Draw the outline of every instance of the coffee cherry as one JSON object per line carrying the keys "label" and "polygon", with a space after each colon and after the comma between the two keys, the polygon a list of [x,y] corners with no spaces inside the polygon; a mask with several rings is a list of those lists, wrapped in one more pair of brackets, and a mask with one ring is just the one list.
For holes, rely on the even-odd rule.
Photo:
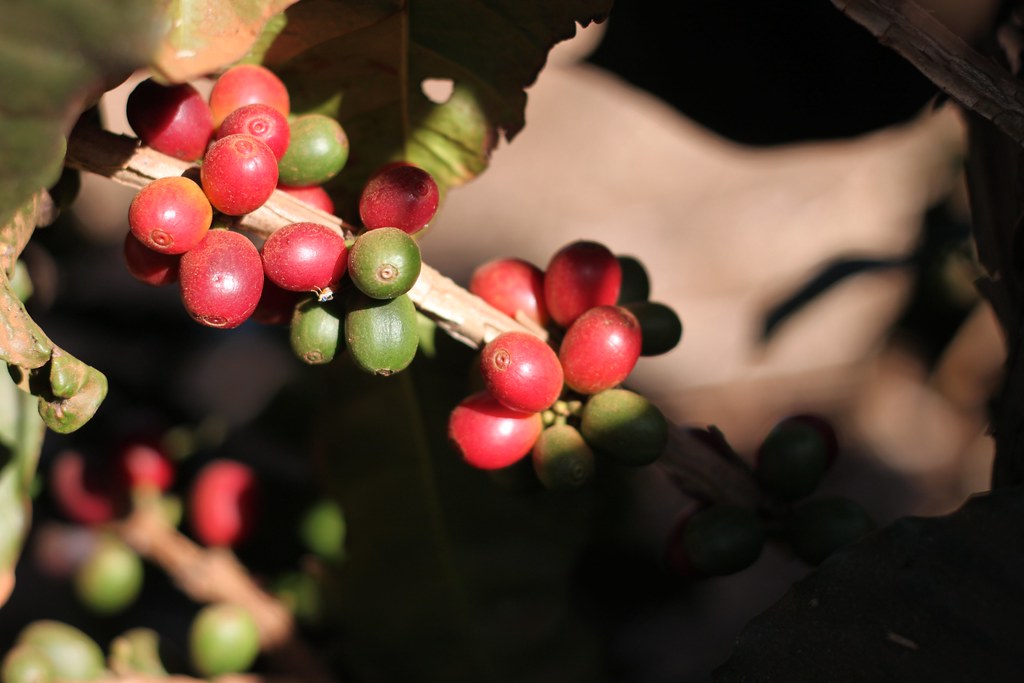
{"label": "coffee cherry", "polygon": [[480,358],[480,369],[486,389],[506,407],[525,412],[539,412],[548,408],[557,400],[563,389],[563,372],[558,357],[548,344],[529,333],[512,331],[500,334],[483,348]]}
{"label": "coffee cherry", "polygon": [[7,652],[0,667],[0,679],[5,683],[54,683],[56,675],[53,666],[43,650],[33,645],[23,643],[14,647]]}
{"label": "coffee cherry", "polygon": [[192,486],[188,501],[188,514],[193,532],[202,543],[212,546],[236,546],[248,538],[254,529],[259,509],[260,488],[255,473],[249,466],[237,461],[218,459],[208,463],[198,472]]}
{"label": "coffee cherry", "polygon": [[378,299],[391,299],[407,292],[415,285],[421,271],[421,253],[418,245],[410,235],[397,228],[380,228],[363,233],[356,239],[348,255],[349,275],[354,285],[367,296]]}
{"label": "coffee cherry", "polygon": [[186,83],[166,86],[159,84],[151,79],[146,79],[138,84],[126,99],[126,114],[129,125],[143,143],[160,152],[187,161],[195,161],[202,157],[214,131],[213,117],[209,107],[201,94],[191,85]]}
{"label": "coffee cherry", "polygon": [[655,461],[663,453],[668,437],[668,423],[662,412],[646,398],[639,394],[625,389],[607,389],[590,397],[583,406],[580,429],[584,437],[591,446],[625,464],[634,466],[647,465]]}
{"label": "coffee cherry", "polygon": [[113,536],[104,535],[97,541],[96,546],[84,564],[76,571],[73,581],[76,596],[90,610],[101,615],[109,615],[122,611],[133,603],[141,592],[144,571],[141,559],[135,551]]}
{"label": "coffee cherry", "polygon": [[249,239],[240,233],[219,229],[210,231],[200,244],[182,256],[179,274],[182,300],[186,310],[193,319],[206,326],[221,328],[235,328],[250,317],[260,299],[264,278],[262,260],[258,250]]}
{"label": "coffee cherry", "polygon": [[765,541],[765,534],[762,524],[752,509],[725,504],[718,504],[698,511],[687,521],[683,530],[681,540],[688,564],[698,576],[721,576],[735,573],[752,565],[761,554]]}
{"label": "coffee cherry", "polygon": [[469,291],[510,317],[515,318],[517,313],[521,313],[541,326],[547,325],[549,317],[544,300],[543,288],[544,274],[537,266],[522,259],[514,258],[503,258],[490,261],[480,266],[473,272],[469,285]]}
{"label": "coffee cherry", "polygon": [[323,499],[312,504],[303,514],[299,524],[299,534],[303,542],[308,549],[319,557],[332,561],[340,560],[344,554],[344,546],[346,534],[346,521],[341,507],[331,499]]}
{"label": "coffee cherry", "polygon": [[478,468],[490,470],[509,466],[528,455],[542,432],[543,425],[540,413],[526,413],[507,408],[484,390],[468,397],[455,407],[449,416],[448,435],[455,448],[466,462]]}
{"label": "coffee cherry", "polygon": [[593,394],[615,386],[624,381],[634,367],[640,355],[642,341],[639,323],[633,314],[620,306],[599,306],[588,310],[576,319],[566,332],[559,349],[559,359],[562,363],[566,384],[573,390],[583,394]]}
{"label": "coffee cherry", "polygon": [[116,456],[116,462],[120,480],[127,490],[147,489],[162,492],[167,491],[174,482],[176,467],[155,439],[142,437],[135,437],[127,440],[119,446]]}
{"label": "coffee cherry", "polygon": [[676,347],[681,339],[683,330],[681,321],[673,309],[665,304],[658,302],[642,301],[625,304],[624,307],[636,316],[641,328],[642,341],[641,356],[652,356],[666,353]]}
{"label": "coffee cherry", "polygon": [[267,144],[279,161],[289,146],[290,136],[290,127],[284,115],[271,106],[260,103],[253,103],[238,108],[226,117],[217,130],[216,137],[218,139],[234,134],[247,134]]}
{"label": "coffee cherry", "polygon": [[369,230],[386,227],[394,227],[413,235],[425,228],[435,215],[439,202],[439,192],[436,183],[431,175],[419,167],[400,162],[386,165],[370,176],[361,193],[359,204],[359,213],[364,226]]}
{"label": "coffee cherry", "polygon": [[194,667],[207,678],[245,671],[251,667],[259,653],[259,632],[252,616],[241,605],[225,603],[214,603],[203,608],[195,615],[189,630],[189,653]]}
{"label": "coffee cherry", "polygon": [[278,171],[277,160],[272,150],[263,142],[247,134],[235,134],[222,137],[211,144],[204,157],[200,171],[202,188],[213,207],[219,211],[230,216],[239,216],[256,210],[270,198],[278,182]]}
{"label": "coffee cherry", "polygon": [[647,301],[650,293],[650,283],[646,269],[637,258],[625,255],[616,256],[622,271],[622,280],[617,303],[621,305]]}
{"label": "coffee cherry", "polygon": [[109,521],[115,517],[118,509],[117,493],[114,482],[107,471],[94,459],[87,459],[83,453],[77,450],[67,449],[57,454],[50,470],[50,492],[58,507],[64,515],[74,522],[85,525],[95,525]]}
{"label": "coffee cherry", "polygon": [[269,325],[281,325],[290,324],[296,307],[305,297],[305,293],[286,290],[273,283],[269,278],[265,278],[259,302],[251,317],[256,322]]}
{"label": "coffee cherry", "polygon": [[180,260],[180,255],[174,254],[163,254],[146,247],[130,230],[126,234],[123,249],[123,255],[127,270],[136,279],[145,284],[153,286],[162,286],[172,284],[178,281],[178,275]]}
{"label": "coffee cherry", "polygon": [[216,80],[210,93],[209,102],[215,128],[219,127],[224,120],[235,110],[248,104],[259,103],[269,105],[286,117],[290,112],[290,99],[286,86],[274,73],[265,67],[253,64],[244,64],[229,68]]}
{"label": "coffee cherry", "polygon": [[100,678],[105,670],[104,654],[98,644],[84,632],[68,624],[52,620],[38,620],[27,625],[19,634],[16,642],[18,646],[25,645],[36,648],[43,654],[52,667],[55,680],[82,681]]}
{"label": "coffee cherry", "polygon": [[576,428],[569,424],[556,425],[543,429],[532,449],[532,461],[535,472],[545,487],[556,490],[578,488],[591,479],[594,472],[594,453]]}
{"label": "coffee cherry", "polygon": [[813,499],[799,505],[794,509],[787,525],[786,532],[795,554],[810,565],[818,565],[835,551],[855,541],[872,531],[876,526],[873,520],[857,502],[845,497],[834,496]]}
{"label": "coffee cherry", "polygon": [[347,163],[349,152],[349,141],[343,128],[335,119],[321,114],[307,114],[293,118],[291,122],[291,139],[287,150],[279,162],[280,182],[285,185],[300,186],[321,185],[336,176]]}
{"label": "coffee cherry", "polygon": [[390,376],[406,368],[415,357],[419,342],[418,323],[416,309],[407,293],[389,300],[373,299],[357,291],[349,302],[344,325],[345,339],[350,358],[361,369],[372,374]]}
{"label": "coffee cherry", "polygon": [[349,254],[343,236],[324,225],[310,222],[300,222],[287,225],[269,235],[260,251],[266,276],[281,288],[292,291],[313,292],[336,288],[347,268]]}
{"label": "coffee cherry", "polygon": [[309,205],[333,215],[335,210],[335,206],[333,201],[325,189],[319,185],[315,185],[300,187],[279,184],[277,189],[297,198]]}
{"label": "coffee cherry", "polygon": [[130,204],[128,217],[130,230],[143,245],[162,254],[181,254],[193,248],[205,236],[212,222],[213,210],[202,188],[190,179],[178,175],[154,180],[141,189],[135,196]]}
{"label": "coffee cherry", "polygon": [[601,244],[589,241],[576,241],[561,248],[550,260],[544,274],[544,296],[547,309],[554,321],[564,327],[568,327],[584,312],[597,306],[614,305],[618,299],[621,285],[622,273],[619,262],[609,249]]}
{"label": "coffee cherry", "polygon": [[787,502],[806,497],[816,489],[821,479],[835,457],[838,448],[835,433],[827,422],[816,416],[806,415],[792,415],[775,424],[758,449],[756,460],[756,473],[761,486],[776,499]]}
{"label": "coffee cherry", "polygon": [[344,312],[336,302],[321,302],[311,298],[302,302],[295,307],[293,317],[290,324],[290,341],[292,349],[298,358],[307,364],[316,365],[329,363],[334,359],[338,351],[344,349],[344,340],[341,331]]}

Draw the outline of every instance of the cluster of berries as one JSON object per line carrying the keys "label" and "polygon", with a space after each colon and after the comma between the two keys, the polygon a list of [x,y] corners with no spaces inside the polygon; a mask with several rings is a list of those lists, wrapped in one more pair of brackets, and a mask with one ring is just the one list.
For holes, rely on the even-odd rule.
{"label": "cluster of berries", "polygon": [[[183,175],[157,179],[142,188],[131,203],[124,252],[128,270],[138,279],[153,286],[179,283],[183,306],[194,320],[209,327],[234,328],[250,318],[263,323],[293,323],[297,354],[307,362],[322,363],[332,359],[339,340],[326,342],[328,316],[320,305],[331,300],[347,272],[354,288],[368,300],[393,302],[410,319],[412,304],[402,297],[415,282],[420,268],[418,245],[411,238],[431,221],[439,204],[439,189],[428,172],[405,162],[389,163],[370,176],[358,201],[362,233],[349,243],[337,228],[313,222],[294,223],[279,229],[262,243],[230,228],[235,218],[261,208],[278,188],[330,214],[335,206],[322,185],[336,176],[348,162],[349,139],[338,121],[320,114],[290,115],[290,96],[283,82],[271,71],[259,65],[239,65],[226,70],[214,83],[207,102],[192,84],[164,86],[148,79],[138,84],[127,100],[128,121],[143,143],[158,151],[199,165]],[[384,374],[394,371],[396,363],[382,365],[369,358],[360,366]],[[374,306],[360,299],[349,308],[360,310]],[[409,356],[408,342],[401,349]]]}
{"label": "cluster of berries", "polygon": [[669,427],[661,411],[642,395],[619,387],[634,368],[640,356],[666,353],[681,340],[682,324],[670,306],[648,300],[649,286],[645,270],[635,258],[615,255],[601,243],[580,240],[566,245],[554,254],[544,270],[524,260],[507,257],[486,263],[474,272],[468,288],[497,309],[532,326],[547,329],[549,342],[527,332],[505,332],[492,339],[481,351],[478,365],[484,388],[466,398],[450,413],[448,435],[466,462],[485,470],[510,466],[531,453],[536,473],[545,485],[552,488],[580,486],[593,475],[595,451],[631,465],[650,465],[663,452]]}
{"label": "cluster of berries", "polygon": [[[808,564],[817,565],[840,547],[847,545],[873,529],[874,522],[859,504],[846,497],[824,496],[807,499],[814,491],[838,454],[838,439],[830,422],[814,414],[794,414],[779,420],[761,442],[756,454],[753,473],[766,500],[756,508],[724,503],[691,505],[679,515],[665,547],[669,568],[688,578],[728,575],[746,569],[758,559],[767,541],[776,541]],[[734,461],[739,459],[719,431],[712,429],[691,429],[691,434],[717,452]]]}

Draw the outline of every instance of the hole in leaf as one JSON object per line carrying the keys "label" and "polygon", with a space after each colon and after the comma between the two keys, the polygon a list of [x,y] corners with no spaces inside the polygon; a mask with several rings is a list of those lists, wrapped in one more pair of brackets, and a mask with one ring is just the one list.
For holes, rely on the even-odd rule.
{"label": "hole in leaf", "polygon": [[431,101],[436,104],[444,104],[449,100],[453,92],[454,87],[454,83],[452,79],[428,78],[421,81],[421,89],[424,95]]}

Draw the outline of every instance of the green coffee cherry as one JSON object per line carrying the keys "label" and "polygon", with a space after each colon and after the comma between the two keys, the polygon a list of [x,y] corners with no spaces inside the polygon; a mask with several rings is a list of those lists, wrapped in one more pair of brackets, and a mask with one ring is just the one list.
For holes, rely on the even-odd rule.
{"label": "green coffee cherry", "polygon": [[92,680],[102,677],[105,672],[104,654],[98,644],[82,631],[66,623],[50,620],[40,620],[31,623],[22,630],[17,640],[17,644],[26,644],[38,648],[51,664],[56,679],[81,680]]}
{"label": "green coffee cherry", "polygon": [[857,503],[849,498],[834,496],[812,499],[796,507],[793,511],[787,525],[787,534],[795,554],[807,563],[814,565],[819,564],[835,551],[853,542],[873,530],[877,526],[863,508]]}
{"label": "green coffee cherry", "polygon": [[205,676],[211,677],[229,673],[239,673],[249,669],[259,653],[259,634],[253,617],[241,606],[227,603],[215,603],[202,608],[194,618],[189,631],[189,650],[193,666]]}
{"label": "green coffee cherry", "polygon": [[300,302],[296,307],[289,328],[291,347],[298,358],[307,364],[316,365],[329,363],[335,358],[338,351],[344,349],[344,338],[342,334],[342,318],[344,311],[337,301],[321,302],[313,297]]}
{"label": "green coffee cherry", "polygon": [[348,273],[354,285],[367,296],[377,299],[391,299],[407,292],[415,285],[421,270],[421,256],[419,247],[413,237],[398,228],[385,227],[367,231],[357,238],[348,253]]}
{"label": "green coffee cherry", "polygon": [[279,183],[290,186],[302,186],[321,185],[337,175],[347,162],[349,154],[349,141],[343,128],[335,119],[321,114],[307,114],[294,117],[290,122],[290,140],[287,150],[278,163]]}
{"label": "green coffee cherry", "polygon": [[649,297],[650,285],[648,274],[642,263],[633,256],[621,255],[616,257],[620,265],[622,273],[622,280],[617,303],[623,305],[630,303],[646,301]]}
{"label": "green coffee cherry", "polygon": [[759,557],[765,542],[765,533],[762,525],[753,509],[730,505],[719,504],[697,512],[687,521],[682,537],[685,555],[691,568],[699,575],[718,576],[736,573],[752,565]]}
{"label": "green coffee cherry", "polygon": [[545,487],[552,489],[570,489],[579,487],[592,478],[594,471],[594,454],[578,430],[573,426],[566,424],[556,424],[543,430],[532,450],[532,461],[536,474]]}
{"label": "green coffee cherry", "polygon": [[763,489],[775,499],[785,502],[795,501],[810,495],[816,488],[835,456],[836,444],[834,433],[829,425],[818,417],[797,415],[782,419],[772,429],[759,447],[756,459],[756,475]]}
{"label": "green coffee cherry", "polygon": [[317,555],[325,559],[335,561],[343,558],[346,533],[346,522],[341,507],[333,500],[325,499],[315,503],[306,510],[299,523],[299,534],[307,548]]}
{"label": "green coffee cherry", "polygon": [[683,332],[682,323],[675,311],[667,305],[659,302],[645,301],[625,304],[626,308],[635,315],[640,325],[642,338],[641,351],[641,356],[652,356],[666,353],[676,347],[680,341]]}
{"label": "green coffee cherry", "polygon": [[98,614],[106,615],[120,612],[136,601],[142,587],[144,570],[141,558],[135,551],[119,540],[111,536],[104,536],[98,539],[92,553],[82,566],[78,569],[74,577],[74,586],[77,597],[86,607]]}
{"label": "green coffee cherry", "polygon": [[119,672],[132,672],[147,676],[160,677],[166,676],[168,672],[161,658],[160,649],[160,635],[155,631],[148,628],[132,628],[111,641],[110,650],[111,667]]}
{"label": "green coffee cherry", "polygon": [[323,596],[321,586],[313,576],[303,572],[290,572],[279,577],[274,581],[271,588],[272,592],[295,616],[301,622],[311,624],[317,623],[323,615]]}
{"label": "green coffee cherry", "polygon": [[350,300],[344,326],[347,346],[351,358],[360,369],[373,374],[387,376],[403,370],[412,362],[418,347],[418,327],[415,307],[407,294],[388,300],[373,299],[359,293]]}
{"label": "green coffee cherry", "polygon": [[662,454],[668,437],[668,423],[661,411],[643,396],[625,389],[612,388],[589,397],[583,408],[580,430],[587,443],[599,451],[613,457],[624,464],[639,466],[652,463]]}
{"label": "green coffee cherry", "polygon": [[14,647],[6,654],[0,667],[0,679],[4,683],[52,683],[55,679],[55,672],[54,667],[43,650],[31,644],[24,643]]}

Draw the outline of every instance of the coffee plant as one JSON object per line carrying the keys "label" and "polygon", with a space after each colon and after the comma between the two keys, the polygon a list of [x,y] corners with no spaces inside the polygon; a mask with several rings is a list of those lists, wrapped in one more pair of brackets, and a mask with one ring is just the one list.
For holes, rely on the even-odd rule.
{"label": "coffee plant", "polygon": [[[686,340],[680,311],[651,297],[658,279],[639,254],[621,254],[586,236],[570,238],[541,265],[509,252],[477,265],[464,287],[424,262],[421,252],[449,195],[487,170],[493,150],[523,129],[526,92],[554,45],[611,13],[611,0],[449,1],[214,0],[197,5],[144,0],[12,0],[2,9],[0,70],[7,86],[0,118],[0,355],[10,371],[0,385],[0,604],[6,603],[0,681],[442,681],[623,680],[610,655],[617,597],[659,590],[679,594],[752,567],[768,549],[802,563],[808,576],[745,630],[717,680],[949,680],[990,680],[1019,667],[1013,579],[1022,561],[1019,327],[1020,262],[1015,252],[1024,95],[1015,74],[958,42],[911,3],[835,2],[882,35],[971,112],[970,173],[979,256],[991,277],[981,282],[1011,343],[1006,385],[993,402],[997,489],[943,520],[905,520],[881,529],[860,501],[821,492],[845,446],[832,421],[814,412],[781,415],[753,453],[739,453],[717,426],[676,424],[629,380],[641,357],[654,363]],[[84,341],[36,323],[35,287],[46,283],[30,255],[84,250],[68,212],[81,174],[105,177],[133,191],[118,242],[118,265],[152,302],[171,300],[180,315],[170,323],[137,309],[98,314]],[[268,339],[288,353],[290,382],[281,387],[245,429],[178,395],[194,349],[232,336]],[[677,488],[681,503],[650,567],[603,565],[625,526],[619,518],[647,472]],[[133,77],[123,110],[133,136],[112,133],[97,103]],[[979,628],[992,644],[967,650],[982,668],[947,661]],[[947,601],[950,586],[981,579],[967,600]],[[445,98],[427,97],[423,83],[439,79],[452,83]],[[857,621],[871,623],[846,640],[828,638]],[[846,676],[844,669],[865,658],[873,673]],[[775,656],[798,638],[808,656]],[[944,624],[931,630],[905,614],[919,612]],[[241,404],[248,388],[218,387]],[[23,587],[29,562],[44,568]],[[1004,29],[1018,25],[1008,2]],[[248,377],[272,370],[253,361]]]}

